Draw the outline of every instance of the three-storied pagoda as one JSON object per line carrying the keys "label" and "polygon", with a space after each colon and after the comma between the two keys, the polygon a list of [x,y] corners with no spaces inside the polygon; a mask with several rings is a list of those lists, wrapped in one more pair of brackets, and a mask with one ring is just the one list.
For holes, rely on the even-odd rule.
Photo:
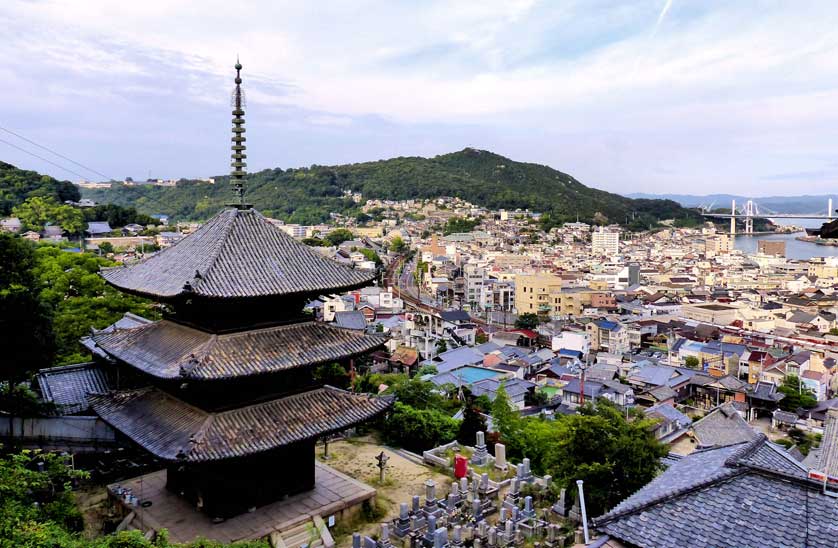
{"label": "three-storied pagoda", "polygon": [[335,262],[280,231],[244,202],[245,149],[241,65],[237,63],[234,96],[231,178],[235,202],[178,243],[134,264],[102,270],[107,282],[125,292],[155,299],[169,309],[164,319],[135,327],[95,333],[92,341],[119,366],[119,385],[116,391],[91,397],[91,406],[107,423],[167,463],[167,486],[215,518],[225,518],[314,487],[315,443],[319,437],[356,425],[389,409],[391,401],[318,384],[312,375],[315,364],[346,361],[382,345],[386,338],[305,319],[303,304],[319,295],[354,289],[368,284],[374,275]]}

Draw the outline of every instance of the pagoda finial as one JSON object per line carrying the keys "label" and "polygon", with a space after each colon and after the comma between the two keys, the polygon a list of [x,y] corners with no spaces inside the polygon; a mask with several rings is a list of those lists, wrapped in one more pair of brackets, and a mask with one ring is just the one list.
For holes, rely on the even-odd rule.
{"label": "pagoda finial", "polygon": [[242,67],[237,54],[237,61],[234,67],[236,71],[235,86],[232,96],[233,115],[231,168],[231,184],[235,200],[230,205],[239,209],[249,209],[249,205],[245,203],[244,196],[245,192],[246,158],[244,115],[245,97],[241,86],[242,80],[240,74]]}

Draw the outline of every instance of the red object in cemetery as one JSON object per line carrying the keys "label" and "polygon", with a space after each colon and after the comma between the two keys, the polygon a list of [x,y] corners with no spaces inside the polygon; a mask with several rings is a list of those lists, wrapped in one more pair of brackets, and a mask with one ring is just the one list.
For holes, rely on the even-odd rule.
{"label": "red object in cemetery", "polygon": [[459,479],[468,476],[468,459],[460,454],[456,454],[454,461],[454,473],[456,478]]}

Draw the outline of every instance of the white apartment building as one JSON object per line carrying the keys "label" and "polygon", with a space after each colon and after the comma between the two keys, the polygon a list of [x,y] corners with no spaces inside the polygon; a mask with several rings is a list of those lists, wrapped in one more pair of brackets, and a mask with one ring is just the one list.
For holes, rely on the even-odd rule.
{"label": "white apartment building", "polygon": [[482,289],[485,284],[486,278],[486,269],[475,264],[470,263],[463,266],[464,292],[465,290],[464,301],[470,307],[482,307],[481,297]]}
{"label": "white apartment building", "polygon": [[604,227],[600,227],[597,231],[593,232],[591,236],[592,246],[591,244],[592,253],[599,255],[606,255],[610,256],[615,255],[619,252],[619,232],[606,231]]}
{"label": "white apartment building", "polygon": [[307,234],[308,227],[302,225],[296,224],[286,224],[282,225],[277,226],[287,234],[295,238],[305,238]]}

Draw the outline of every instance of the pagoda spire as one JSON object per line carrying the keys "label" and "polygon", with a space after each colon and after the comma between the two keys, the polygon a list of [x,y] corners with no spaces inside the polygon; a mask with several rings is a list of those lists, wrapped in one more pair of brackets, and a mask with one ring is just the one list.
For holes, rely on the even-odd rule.
{"label": "pagoda spire", "polygon": [[242,66],[237,56],[237,61],[235,65],[236,72],[235,85],[232,97],[233,117],[231,156],[231,170],[230,179],[234,200],[230,205],[239,209],[248,209],[252,206],[245,203],[245,183],[244,178],[246,174],[246,155],[244,119],[244,110],[245,102],[244,93],[241,86],[242,81],[240,73]]}

